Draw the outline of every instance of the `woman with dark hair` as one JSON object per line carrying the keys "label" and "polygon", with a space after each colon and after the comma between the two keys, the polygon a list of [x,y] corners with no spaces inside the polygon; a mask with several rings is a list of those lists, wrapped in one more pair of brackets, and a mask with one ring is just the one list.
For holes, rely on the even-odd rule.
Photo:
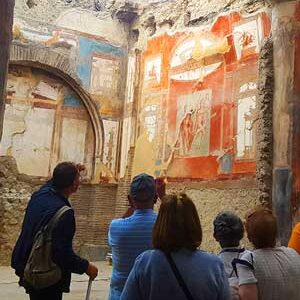
{"label": "woman with dark hair", "polygon": [[239,294],[241,300],[255,300],[259,299],[264,300],[299,300],[300,297],[298,289],[300,285],[300,257],[295,250],[285,247],[276,247],[277,227],[277,222],[275,217],[270,210],[263,208],[258,208],[248,215],[245,225],[249,241],[254,245],[255,249],[252,253],[247,253],[243,255],[241,260],[237,262],[236,267],[239,280]]}
{"label": "woman with dark hair", "polygon": [[164,198],[162,202],[154,229],[153,236],[153,242],[154,250],[150,250],[143,253],[137,258],[127,281],[121,297],[122,300],[165,300],[169,299],[176,300],[198,300],[225,300],[230,299],[229,287],[223,264],[217,256],[209,254],[203,251],[197,250],[202,241],[202,231],[200,221],[194,204],[190,198],[184,194],[178,195],[169,195]]}
{"label": "woman with dark hair", "polygon": [[214,237],[219,243],[222,249],[218,256],[223,262],[225,267],[225,271],[228,277],[230,287],[231,287],[232,300],[236,300],[239,299],[238,290],[238,278],[235,273],[233,268],[232,263],[235,259],[239,259],[243,255],[249,251],[240,246],[240,242],[244,235],[244,226],[242,220],[234,213],[230,211],[224,211],[217,215],[213,222],[214,228]]}

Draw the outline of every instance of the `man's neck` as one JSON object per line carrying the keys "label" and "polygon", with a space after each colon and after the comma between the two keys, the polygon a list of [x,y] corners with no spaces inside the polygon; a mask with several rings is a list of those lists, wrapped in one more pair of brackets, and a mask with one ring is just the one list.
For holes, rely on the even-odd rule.
{"label": "man's neck", "polygon": [[67,199],[69,198],[71,194],[67,191],[64,190],[60,191],[62,190],[58,190],[54,188],[52,189],[54,189],[56,193],[60,194],[62,196]]}
{"label": "man's neck", "polygon": [[152,209],[154,208],[154,204],[153,201],[145,203],[140,203],[136,201],[134,204],[134,208],[137,209]]}

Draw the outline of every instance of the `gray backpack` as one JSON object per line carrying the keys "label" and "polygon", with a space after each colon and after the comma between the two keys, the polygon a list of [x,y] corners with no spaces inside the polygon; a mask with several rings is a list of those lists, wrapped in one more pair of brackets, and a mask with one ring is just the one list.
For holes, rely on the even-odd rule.
{"label": "gray backpack", "polygon": [[61,207],[50,220],[47,225],[41,228],[34,238],[34,240],[32,248],[24,270],[24,278],[26,282],[35,289],[38,290],[46,288],[51,286],[55,284],[60,280],[62,275],[61,270],[52,260],[52,232],[55,226],[64,213],[72,208],[66,206]]}

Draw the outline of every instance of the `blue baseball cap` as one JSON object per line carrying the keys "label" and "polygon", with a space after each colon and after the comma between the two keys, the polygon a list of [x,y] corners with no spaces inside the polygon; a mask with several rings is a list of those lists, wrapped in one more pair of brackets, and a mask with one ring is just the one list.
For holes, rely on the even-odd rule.
{"label": "blue baseball cap", "polygon": [[143,202],[149,201],[155,199],[157,194],[156,190],[156,186],[155,179],[151,176],[147,174],[143,173],[134,177],[131,183],[130,187],[129,196],[134,199],[132,200]]}

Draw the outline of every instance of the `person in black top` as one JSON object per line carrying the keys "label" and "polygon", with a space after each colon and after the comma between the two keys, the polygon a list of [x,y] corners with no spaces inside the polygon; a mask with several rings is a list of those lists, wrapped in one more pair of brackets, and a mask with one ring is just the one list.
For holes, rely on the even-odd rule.
{"label": "person in black top", "polygon": [[52,260],[62,269],[62,277],[60,281],[54,285],[41,290],[36,290],[27,283],[23,277],[24,271],[33,243],[34,238],[36,234],[41,228],[45,226],[58,210],[64,206],[72,207],[68,199],[77,190],[80,183],[80,172],[85,168],[81,165],[76,165],[70,162],[64,162],[57,165],[54,169],[52,179],[40,188],[37,192],[33,193],[27,207],[20,235],[13,251],[11,265],[15,270],[16,275],[20,278],[19,284],[24,287],[31,300],[61,300],[63,292],[69,292],[71,277],[71,273],[86,274],[93,280],[97,277],[98,271],[97,267],[91,263],[75,254],[73,250],[72,243],[75,232],[75,219],[73,209],[66,211],[55,227],[52,234]]}

